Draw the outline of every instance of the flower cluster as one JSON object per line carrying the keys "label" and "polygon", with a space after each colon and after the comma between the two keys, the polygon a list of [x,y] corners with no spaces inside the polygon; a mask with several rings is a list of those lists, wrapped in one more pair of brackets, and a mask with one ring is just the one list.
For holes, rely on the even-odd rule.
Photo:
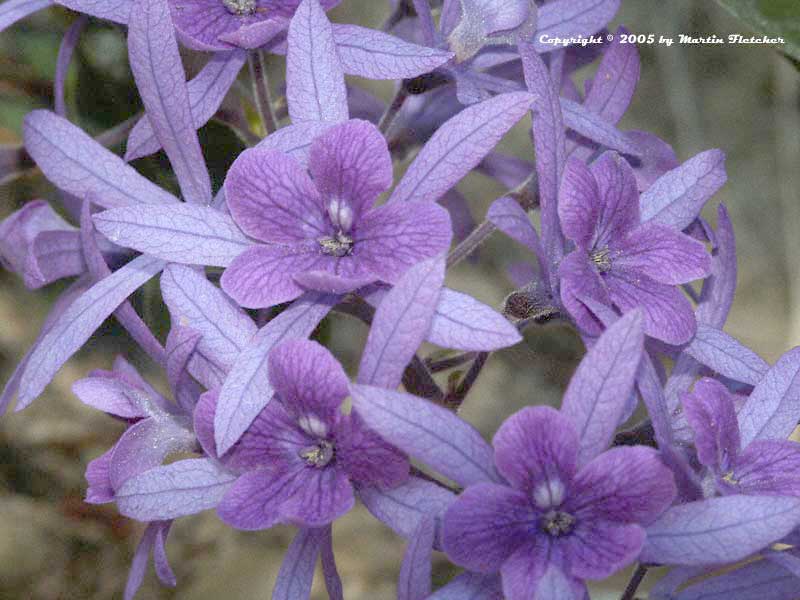
{"label": "flower cluster", "polygon": [[[32,289],[72,278],[0,396],[0,409],[27,407],[112,314],[169,380],[171,399],[159,394],[124,357],[72,385],[79,400],[127,423],[118,443],[87,465],[87,503],[115,503],[120,513],[147,524],[124,594],[135,596],[151,552],[159,579],[176,586],[164,545],[173,520],[211,509],[233,529],[260,530],[284,523],[298,527],[272,598],[308,599],[320,555],[330,598],[344,597],[333,557],[331,524],[358,502],[410,543],[400,570],[399,599],[507,598],[511,600],[585,600],[589,582],[604,579],[635,563],[670,567],[652,594],[659,598],[743,597],[794,598],[800,583],[800,446],[788,440],[800,418],[800,351],[792,350],[771,366],[723,330],[735,289],[736,260],[733,230],[722,204],[714,228],[700,212],[726,181],[723,152],[709,149],[681,163],[667,143],[650,133],[617,129],[634,94],[640,67],[636,46],[608,40],[600,47],[556,47],[539,42],[543,37],[578,38],[602,31],[617,13],[619,0],[443,0],[395,0],[382,30],[329,21],[337,0],[55,0],[69,9],[126,26],[130,65],[145,111],[129,132],[123,159],[67,119],[63,94],[66,71],[87,19],[81,17],[65,35],[56,75],[56,111],[34,110],[24,121],[25,150],[60,194],[64,217],[42,200],[31,201],[0,224],[0,260]],[[530,403],[499,426],[491,445],[458,414],[474,383],[493,351],[520,343],[524,331],[554,318],[574,327],[588,348],[557,408]],[[448,268],[469,256],[495,231],[525,245],[532,260],[511,274],[514,284],[501,311],[444,285]],[[197,133],[217,112],[247,62],[255,109],[231,121],[249,142],[214,191]],[[351,378],[328,348],[310,339],[321,322],[344,314],[361,320],[370,328],[356,376]],[[507,187],[477,227],[457,183],[476,170]],[[165,341],[135,310],[129,298],[155,276],[172,324]],[[181,193],[176,196],[141,175],[129,161],[164,149]],[[506,156],[494,147],[529,114],[535,146],[523,157]],[[49,1],[7,0],[0,6],[2,28],[53,3]],[[466,571],[433,590],[430,565],[434,548]],[[387,104],[344,76],[395,81],[395,97]],[[178,46],[208,55],[205,67],[188,82]],[[267,80],[265,62],[285,54],[285,87]],[[575,71],[597,61],[597,70],[583,94],[574,84]],[[641,402],[648,420],[629,432],[620,430]],[[448,351],[423,358],[424,341]],[[449,370],[446,388],[436,375]],[[414,156],[398,179],[398,166]]]}

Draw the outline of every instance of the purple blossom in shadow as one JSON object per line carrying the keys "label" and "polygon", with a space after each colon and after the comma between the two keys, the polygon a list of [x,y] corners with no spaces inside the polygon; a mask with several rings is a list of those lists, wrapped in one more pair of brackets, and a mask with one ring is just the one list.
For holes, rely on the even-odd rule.
{"label": "purple blossom in shadow", "polygon": [[[50,205],[40,200],[33,200],[0,222],[0,264],[7,269],[21,276],[28,289],[37,289],[62,278],[78,276],[88,272],[79,230],[67,222],[53,210]],[[108,242],[104,237],[92,234],[106,260],[117,258],[124,251]]]}
{"label": "purple blossom in shadow", "polygon": [[448,556],[459,565],[481,573],[501,572],[505,596],[510,600],[583,599],[586,593],[583,580],[605,578],[635,560],[643,546],[645,535],[642,525],[654,519],[670,505],[676,493],[671,471],[662,464],[656,451],[645,447],[614,448],[596,456],[583,466],[578,466],[579,434],[570,419],[550,407],[528,407],[513,415],[501,426],[493,440],[497,469],[510,484],[480,483],[467,488],[448,510],[443,521],[443,545]]}
{"label": "purple blossom in shadow", "polygon": [[[189,329],[177,329],[171,335],[167,344],[168,376],[178,403],[172,403],[165,399],[140,376],[136,369],[121,357],[116,358],[112,371],[99,370],[73,384],[73,391],[84,403],[125,421],[129,426],[112,448],[88,464],[85,475],[88,483],[86,503],[99,504],[115,501],[125,482],[158,466],[170,455],[183,452],[197,452],[199,446],[192,428],[192,408],[197,399],[198,390],[185,371],[186,365],[196,346],[199,336]],[[141,585],[151,552],[158,577],[165,585],[176,586],[176,580],[168,562],[165,550],[166,538],[172,523],[171,519],[149,521],[134,555],[124,595],[125,600],[133,598]]]}
{"label": "purple blossom in shadow", "polygon": [[76,381],[73,385],[73,392],[86,404],[128,422],[128,428],[112,448],[88,464],[86,477],[89,484],[86,501],[94,504],[114,501],[116,492],[127,479],[161,464],[168,455],[177,452],[192,452],[198,447],[192,428],[191,415],[158,394],[137,372],[130,364],[120,357],[116,359],[113,371],[96,370],[89,377]]}
{"label": "purple blossom in shadow", "polygon": [[[226,51],[243,45],[244,36],[255,37],[261,45],[285,31],[301,0],[169,0],[173,22],[177,33],[183,44],[192,49],[204,51]],[[341,0],[321,0],[320,5],[327,10],[338,4]],[[245,42],[243,47],[253,47]]]}
{"label": "purple blossom in shadow", "polygon": [[123,598],[125,600],[132,600],[140,588],[146,571],[148,559],[152,554],[155,571],[160,581],[165,585],[175,587],[178,582],[169,564],[165,546],[167,537],[173,521],[155,521],[148,524],[135,551],[125,588]]}
{"label": "purple blossom in shadow", "polygon": [[306,289],[335,293],[344,293],[376,281],[392,283],[413,264],[441,253],[449,247],[451,236],[450,218],[446,210],[433,203],[415,203],[413,207],[401,202],[372,207],[378,196],[389,188],[392,180],[392,164],[385,140],[373,125],[364,121],[352,120],[333,127],[315,139],[311,147],[309,165],[311,177],[295,159],[275,150],[256,148],[245,151],[230,169],[225,184],[227,203],[236,224],[247,234],[262,243],[253,246],[233,260],[221,279],[223,289],[242,306],[250,308],[266,307],[297,298]]}
{"label": "purple blossom in shadow", "polygon": [[[243,472],[226,494],[218,508],[219,515],[227,524],[240,529],[264,529],[280,523],[290,523],[305,527],[318,527],[328,524],[351,509],[355,501],[354,486],[373,485],[392,487],[403,483],[409,475],[409,460],[364,425],[357,413],[343,414],[341,405],[349,392],[349,381],[341,366],[327,350],[315,342],[295,340],[280,344],[270,353],[269,374],[276,397],[266,406],[233,448],[221,459],[229,468]],[[196,418],[198,431],[205,446],[213,453],[213,395],[207,394]]]}
{"label": "purple blossom in shadow", "polygon": [[579,298],[588,298],[608,306],[612,305],[624,313],[638,306],[644,310],[645,333],[670,344],[681,344],[690,340],[696,329],[695,317],[690,302],[675,285],[706,277],[710,271],[710,257],[702,243],[670,227],[661,224],[640,222],[639,197],[633,171],[626,161],[615,153],[605,153],[589,167],[577,159],[569,159],[560,188],[558,209],[561,226],[566,237],[574,243],[575,249],[563,259],[558,269],[561,285],[561,300],[579,327],[587,333],[595,335],[601,330],[601,326]]}
{"label": "purple blossom in shadow", "polygon": [[490,0],[461,0],[461,16],[456,26],[446,35],[449,47],[456,55],[456,61],[462,62],[472,57],[485,46],[514,44],[518,37],[526,39],[532,38],[535,32],[537,12],[536,3],[532,0],[512,0],[501,2]]}
{"label": "purple blossom in shadow", "polygon": [[704,378],[695,383],[693,391],[682,395],[682,402],[686,418],[694,433],[694,441],[699,462],[707,469],[704,482],[706,496],[718,494],[738,494],[792,496],[800,496],[800,444],[788,440],[754,439],[742,448],[740,437],[740,431],[733,396],[723,384],[710,378]]}
{"label": "purple blossom in shadow", "polygon": [[494,94],[522,89],[520,82],[519,56],[511,47],[523,40],[534,44],[536,52],[562,56],[564,44],[551,44],[541,40],[557,38],[566,40],[590,35],[600,30],[613,18],[619,7],[619,0],[597,0],[593,2],[555,1],[538,7],[533,0],[509,0],[501,2],[482,0],[455,0],[445,2],[437,31],[428,10],[420,14],[421,29],[428,44],[434,43],[452,50],[456,56],[443,70],[455,83],[458,102],[470,104],[484,100]]}
{"label": "purple blossom in shadow", "polygon": [[86,271],[86,266],[83,257],[78,229],[72,226],[55,213],[50,205],[40,200],[33,200],[12,214],[0,223],[0,263],[7,269],[23,277],[26,287],[36,289],[61,278],[78,275]]}

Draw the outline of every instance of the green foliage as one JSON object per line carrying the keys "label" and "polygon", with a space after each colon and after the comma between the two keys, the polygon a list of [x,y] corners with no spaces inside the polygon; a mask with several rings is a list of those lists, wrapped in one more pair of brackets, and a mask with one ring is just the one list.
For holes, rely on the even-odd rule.
{"label": "green foliage", "polygon": [[758,33],[774,37],[781,37],[786,41],[780,48],[796,65],[800,58],[800,2],[796,0],[716,0],[719,4]]}

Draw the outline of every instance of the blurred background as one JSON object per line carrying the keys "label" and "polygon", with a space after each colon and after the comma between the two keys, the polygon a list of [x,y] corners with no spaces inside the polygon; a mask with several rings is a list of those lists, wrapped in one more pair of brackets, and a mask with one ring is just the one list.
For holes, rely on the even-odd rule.
{"label": "blurred background", "polygon": [[[637,94],[620,128],[650,130],[671,143],[682,161],[705,149],[720,148],[727,153],[728,183],[707,208],[707,216],[714,222],[718,201],[728,205],[738,238],[739,288],[726,329],[771,363],[800,340],[800,75],[793,64],[767,45],[641,46],[642,74]],[[142,354],[130,352],[131,342],[120,328],[110,321],[63,370],[44,395],[26,411],[0,418],[0,599],[103,599],[120,597],[141,526],[118,516],[114,507],[83,504],[85,464],[113,444],[121,431],[119,423],[79,403],[69,390],[71,382],[95,368],[109,368],[114,354],[125,353],[155,383],[164,388],[163,379]],[[239,600],[268,597],[293,530],[280,527],[261,533],[236,532],[223,526],[211,512],[176,522],[167,549],[179,581],[177,590],[162,589],[151,572],[147,576],[139,598],[214,599]],[[583,351],[580,340],[565,326],[553,324],[528,330],[524,343],[493,355],[461,412],[490,439],[500,422],[517,409],[532,402],[556,404]],[[22,118],[31,109],[52,106],[52,78],[60,38],[75,14],[52,8],[27,19],[0,35],[0,143],[19,143]],[[82,38],[66,87],[70,118],[95,135],[129,117],[142,108],[129,73],[123,31],[93,20]],[[393,599],[404,543],[359,506],[334,526],[335,549],[347,599]],[[750,29],[712,1],[675,0],[667,2],[625,0],[611,28],[623,23],[634,33],[711,35],[750,34]],[[17,277],[0,270],[0,381],[4,382],[32,342],[51,303],[64,286],[60,282],[36,293],[27,291]],[[512,287],[504,272],[509,264],[530,258],[512,242],[495,235],[481,250],[477,262],[464,262],[449,273],[447,284],[498,307]],[[326,321],[321,334],[353,374],[366,334],[364,325],[337,314]],[[213,121],[201,131],[201,139],[216,188],[243,145],[227,128]],[[55,198],[54,191],[34,169],[15,181],[0,183],[0,219],[34,197]],[[380,27],[388,2],[346,0],[330,14],[333,20]],[[505,190],[479,175],[470,175],[460,186],[476,219],[482,221],[489,203]],[[530,160],[533,153],[524,122],[504,140],[499,149]],[[163,185],[174,187],[163,154],[137,161],[134,166]],[[592,598],[618,598],[627,578],[625,574],[592,588]],[[433,576],[439,585],[458,571],[437,553]],[[358,81],[388,100],[392,85]],[[194,72],[203,64],[204,56],[186,56],[187,69]],[[164,314],[147,314],[153,323],[168,324]],[[273,56],[269,68],[282,72],[283,60]],[[313,598],[326,598],[318,576]],[[640,595],[659,575],[651,572]],[[578,77],[591,76],[594,66]]]}

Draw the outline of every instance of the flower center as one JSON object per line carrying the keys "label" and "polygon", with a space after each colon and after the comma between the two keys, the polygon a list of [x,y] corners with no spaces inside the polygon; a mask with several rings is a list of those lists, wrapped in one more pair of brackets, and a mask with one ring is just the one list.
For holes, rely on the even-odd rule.
{"label": "flower center", "polygon": [[722,478],[723,481],[731,485],[738,485],[740,481],[736,479],[733,471],[728,471]]}
{"label": "flower center", "polygon": [[335,452],[333,444],[326,440],[321,440],[315,445],[302,449],[298,455],[305,460],[308,465],[317,468],[322,468],[326,466],[333,460]]}
{"label": "flower center", "polygon": [[589,255],[590,259],[602,274],[611,270],[612,263],[611,260],[610,251],[608,247],[592,251]]}
{"label": "flower center", "polygon": [[563,511],[553,509],[545,513],[540,522],[541,529],[546,533],[553,537],[558,537],[568,535],[574,528],[576,520],[574,516]]}
{"label": "flower center", "polygon": [[329,237],[325,237],[318,239],[323,254],[339,257],[347,256],[352,254],[354,242],[352,238],[340,230],[333,236]]}
{"label": "flower center", "polygon": [[246,16],[254,14],[257,9],[257,0],[222,0],[222,3],[230,14],[241,16]]}

